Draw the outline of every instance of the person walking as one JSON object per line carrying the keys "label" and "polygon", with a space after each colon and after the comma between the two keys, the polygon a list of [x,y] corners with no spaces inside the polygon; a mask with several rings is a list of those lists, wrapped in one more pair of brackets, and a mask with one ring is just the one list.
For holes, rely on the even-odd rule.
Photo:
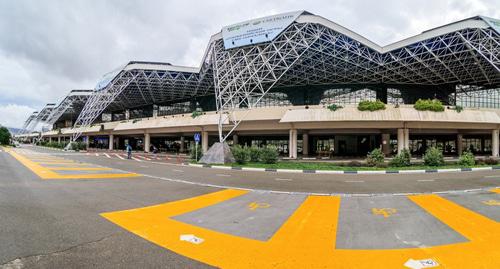
{"label": "person walking", "polygon": [[126,145],[127,159],[131,159],[132,155],[132,146],[131,148],[130,144],[128,144]]}

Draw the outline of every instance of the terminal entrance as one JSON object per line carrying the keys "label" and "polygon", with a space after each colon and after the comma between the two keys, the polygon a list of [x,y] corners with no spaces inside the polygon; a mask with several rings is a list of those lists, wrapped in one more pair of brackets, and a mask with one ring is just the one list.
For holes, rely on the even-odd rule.
{"label": "terminal entrance", "polygon": [[350,135],[343,134],[339,135],[329,135],[311,136],[310,151],[312,154],[320,157],[356,157],[365,156],[374,149],[380,147],[380,135],[362,134],[364,135]]}

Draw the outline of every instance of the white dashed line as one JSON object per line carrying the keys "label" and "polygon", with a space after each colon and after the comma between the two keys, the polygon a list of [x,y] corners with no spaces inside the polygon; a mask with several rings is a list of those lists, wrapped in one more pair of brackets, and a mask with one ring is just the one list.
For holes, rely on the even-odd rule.
{"label": "white dashed line", "polygon": [[292,179],[288,178],[275,178],[276,181],[292,181]]}
{"label": "white dashed line", "polygon": [[184,171],[183,170],[173,169],[174,172],[178,172],[183,173]]}
{"label": "white dashed line", "polygon": [[216,176],[223,177],[229,177],[232,175],[224,174],[216,174]]}
{"label": "white dashed line", "polygon": [[348,180],[350,181],[345,181],[343,182],[350,183],[363,183],[366,181],[360,180]]}
{"label": "white dashed line", "polygon": [[492,175],[490,176],[484,176],[484,178],[500,178],[500,175]]}
{"label": "white dashed line", "polygon": [[115,156],[122,160],[124,160],[124,158],[118,154],[114,154]]}
{"label": "white dashed line", "polygon": [[139,167],[145,168],[149,168],[149,166],[142,165]]}
{"label": "white dashed line", "polygon": [[420,180],[416,180],[419,182],[433,182],[436,180],[432,179],[424,179]]}

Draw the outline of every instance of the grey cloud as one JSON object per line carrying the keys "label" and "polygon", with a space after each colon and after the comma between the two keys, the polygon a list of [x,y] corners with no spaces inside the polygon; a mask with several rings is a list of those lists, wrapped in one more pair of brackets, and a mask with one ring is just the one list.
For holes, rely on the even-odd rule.
{"label": "grey cloud", "polygon": [[18,0],[14,1],[0,0],[0,61],[10,66],[0,69],[0,104],[17,99],[18,103],[40,108],[46,103],[59,99],[72,88],[93,88],[102,75],[131,60],[163,61],[181,65],[198,66],[210,36],[221,30],[222,26],[253,18],[277,13],[304,9],[338,23],[382,45],[416,34],[426,29],[480,13],[494,17],[500,17],[500,11],[495,0],[461,0],[439,1],[430,0],[412,1],[391,1],[387,0],[371,1],[333,0],[302,1],[296,0],[268,1],[263,0],[249,1],[203,1],[151,0],[147,1],[131,0],[74,0],[70,1],[44,0]]}

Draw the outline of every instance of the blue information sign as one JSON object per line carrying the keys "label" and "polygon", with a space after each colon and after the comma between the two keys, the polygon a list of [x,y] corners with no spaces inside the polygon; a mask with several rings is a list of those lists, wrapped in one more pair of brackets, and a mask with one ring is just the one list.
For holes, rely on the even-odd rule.
{"label": "blue information sign", "polygon": [[201,139],[200,133],[196,133],[195,132],[194,137],[195,142],[200,142],[200,137]]}

